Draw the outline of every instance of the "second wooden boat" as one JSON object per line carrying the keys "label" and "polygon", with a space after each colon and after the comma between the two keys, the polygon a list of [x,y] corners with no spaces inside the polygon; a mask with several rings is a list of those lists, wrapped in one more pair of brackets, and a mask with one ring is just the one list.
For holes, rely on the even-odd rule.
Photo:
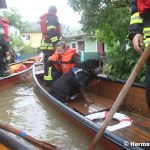
{"label": "second wooden boat", "polygon": [[0,129],[0,150],[36,150],[36,148],[35,148],[29,144],[26,144],[22,142],[22,141],[18,139],[14,136],[8,132],[4,131],[5,130]]}
{"label": "second wooden boat", "polygon": [[6,88],[6,87],[11,85],[16,82],[20,80],[20,79],[27,78],[31,77],[32,67],[33,64],[36,63],[40,62],[41,58],[38,56],[34,57],[32,57],[28,59],[15,63],[9,65],[10,71],[10,75],[9,75],[5,77],[1,77],[0,80],[0,89],[2,89]]}

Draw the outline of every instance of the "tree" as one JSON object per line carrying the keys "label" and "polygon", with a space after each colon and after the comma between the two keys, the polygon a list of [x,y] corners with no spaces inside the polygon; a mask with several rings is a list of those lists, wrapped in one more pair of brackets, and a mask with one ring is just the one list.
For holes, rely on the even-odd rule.
{"label": "tree", "polygon": [[30,28],[31,28],[31,27],[30,23],[22,21],[22,17],[19,13],[18,10],[11,8],[9,10],[5,10],[2,12],[2,16],[7,19],[9,20],[10,25],[12,25],[18,29],[22,32],[24,32]]}
{"label": "tree", "polygon": [[63,24],[61,25],[61,29],[63,33],[62,32],[63,37],[68,37],[75,36],[80,34],[84,34],[83,33],[80,28],[74,28],[76,27],[73,28],[67,25]]}
{"label": "tree", "polygon": [[[139,57],[133,49],[134,48],[130,48],[129,50],[126,49],[126,45],[129,44],[128,37],[128,32],[130,17],[130,0],[68,0],[68,2],[73,9],[81,14],[81,21],[80,21],[83,25],[83,31],[88,33],[92,33],[95,35],[96,39],[105,43],[107,47],[107,51],[106,54],[108,59],[108,63],[109,69],[107,70],[107,74],[111,77],[116,78],[127,79],[127,78],[133,67]],[[143,70],[138,80],[138,82],[143,82],[144,80],[144,70]],[[130,57],[132,56],[133,58]]]}
{"label": "tree", "polygon": [[[28,22],[26,22],[22,21],[22,17],[19,13],[18,10],[12,8],[8,10],[4,10],[2,13],[2,17],[8,20],[10,25],[14,26],[15,27],[19,30],[21,31],[19,32],[24,32],[30,29],[31,29],[31,24]],[[30,49],[30,45],[25,45],[25,44],[21,36],[22,35],[19,35],[17,36],[11,33],[9,35],[11,48],[15,49],[15,48],[19,49],[20,48],[25,47],[24,49],[25,52],[30,51],[31,47]]]}

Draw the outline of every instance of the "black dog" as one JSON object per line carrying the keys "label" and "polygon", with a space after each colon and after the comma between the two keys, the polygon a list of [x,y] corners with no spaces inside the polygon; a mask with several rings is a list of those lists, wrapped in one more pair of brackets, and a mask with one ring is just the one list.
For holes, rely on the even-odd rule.
{"label": "black dog", "polygon": [[88,60],[80,63],[75,67],[63,75],[52,83],[50,87],[49,93],[56,98],[61,101],[64,102],[67,100],[68,100],[73,96],[79,92],[81,92],[83,96],[88,104],[92,103],[87,96],[86,92],[85,94],[85,89],[90,82],[97,74],[99,70],[98,68],[99,66],[99,61],[94,59],[90,59]]}

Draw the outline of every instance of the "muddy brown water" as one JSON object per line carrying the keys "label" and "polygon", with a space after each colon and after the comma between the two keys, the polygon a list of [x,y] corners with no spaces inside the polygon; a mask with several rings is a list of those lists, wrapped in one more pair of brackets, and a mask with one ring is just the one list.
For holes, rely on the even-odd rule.
{"label": "muddy brown water", "polygon": [[[2,91],[0,91],[0,122],[3,123],[9,124],[19,129],[24,131],[31,136],[58,146],[59,147],[64,150],[86,150],[89,144],[92,140],[92,139],[88,137],[86,133],[84,132],[78,127],[68,120],[56,110],[52,107],[50,105],[48,101],[44,100],[44,97],[41,96],[33,85],[32,80],[26,80],[17,83],[10,87]],[[103,146],[98,146],[97,149],[100,150],[104,150]]]}

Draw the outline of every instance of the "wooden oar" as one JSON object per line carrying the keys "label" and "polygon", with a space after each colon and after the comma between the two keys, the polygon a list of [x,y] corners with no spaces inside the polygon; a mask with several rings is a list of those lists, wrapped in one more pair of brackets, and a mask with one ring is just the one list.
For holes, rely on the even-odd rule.
{"label": "wooden oar", "polygon": [[51,144],[38,140],[28,135],[24,132],[14,128],[9,125],[0,123],[0,128],[7,131],[12,133],[21,137],[30,143],[39,148],[42,150],[56,150],[57,148],[57,147]]}
{"label": "wooden oar", "polygon": [[104,121],[101,128],[99,130],[94,138],[92,142],[89,146],[89,150],[93,150],[95,146],[103,134],[106,128],[109,124],[114,115],[119,107],[123,101],[129,89],[133,83],[140,71],[142,67],[148,58],[150,54],[150,42],[148,46],[149,47],[146,47],[140,58],[134,68],[128,79],[123,87],[114,103],[110,110],[109,114],[108,115]]}

